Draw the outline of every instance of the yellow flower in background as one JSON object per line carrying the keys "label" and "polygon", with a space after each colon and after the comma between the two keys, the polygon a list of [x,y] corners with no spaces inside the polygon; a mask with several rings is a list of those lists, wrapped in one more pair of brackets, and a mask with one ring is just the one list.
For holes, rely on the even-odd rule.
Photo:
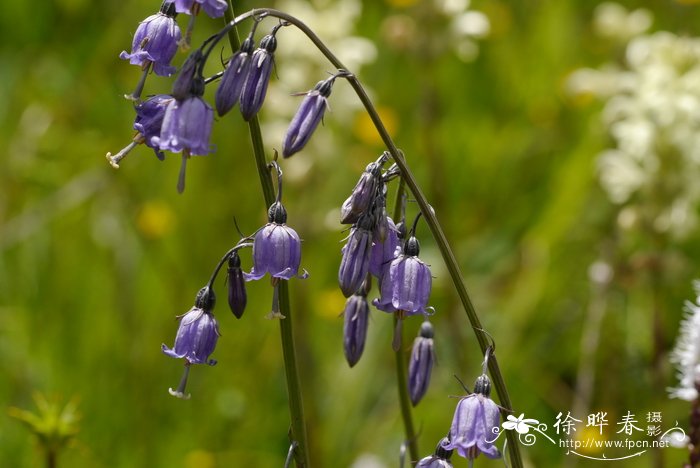
{"label": "yellow flower in background", "polygon": [[314,309],[318,315],[324,318],[336,321],[344,309],[346,299],[345,298],[338,288],[333,288],[328,290],[324,291],[317,295],[316,303]]}
{"label": "yellow flower in background", "polygon": [[[361,112],[356,115],[353,127],[353,133],[364,143],[370,145],[382,145],[383,143],[372,121],[366,112]],[[395,111],[388,107],[383,107],[379,106],[377,110],[387,130],[392,138],[395,137],[398,125],[398,118]]]}
{"label": "yellow flower in background", "polygon": [[171,232],[175,222],[175,216],[169,205],[161,201],[156,200],[147,202],[140,209],[136,219],[136,223],[138,230],[142,233],[144,237],[151,239],[159,239]]}
{"label": "yellow flower in background", "polygon": [[216,461],[214,455],[210,452],[202,450],[193,450],[186,454],[184,461],[184,468],[214,468],[216,465]]}

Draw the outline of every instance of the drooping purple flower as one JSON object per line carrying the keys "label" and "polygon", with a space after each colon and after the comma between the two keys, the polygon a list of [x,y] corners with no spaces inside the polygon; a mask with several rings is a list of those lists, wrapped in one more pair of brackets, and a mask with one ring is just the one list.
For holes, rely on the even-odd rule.
{"label": "drooping purple flower", "polygon": [[159,76],[171,76],[177,69],[169,64],[177,51],[181,35],[180,29],[174,18],[176,14],[173,2],[163,2],[160,10],[157,14],[149,16],[139,24],[133,39],[131,54],[124,51],[120,54],[120,59],[129,60],[131,64],[145,67],[149,64],[153,63],[153,71]]}
{"label": "drooping purple flower", "polygon": [[429,385],[432,369],[435,359],[433,344],[433,328],[429,321],[424,321],[420,329],[419,335],[414,341],[409,366],[408,381],[408,385],[411,402],[415,407],[425,394]]}
{"label": "drooping purple flower", "polygon": [[168,150],[174,152],[182,152],[182,161],[177,188],[180,193],[184,192],[185,182],[186,163],[190,155],[206,155],[211,151],[209,142],[213,121],[213,110],[200,96],[192,95],[184,100],[174,100],[168,104],[162,124],[160,137],[153,137],[151,141],[162,150]]}
{"label": "drooping purple flower", "polygon": [[253,267],[250,273],[244,273],[244,277],[248,281],[261,279],[268,272],[272,278],[288,280],[295,276],[306,278],[309,273],[298,274],[301,257],[301,241],[295,230],[286,225],[287,214],[280,201],[276,201],[270,208],[268,212],[268,223],[256,233],[253,243]]}
{"label": "drooping purple flower", "polygon": [[283,142],[283,157],[287,158],[299,151],[305,146],[318,125],[321,121],[325,112],[328,107],[328,102],[327,98],[330,96],[333,84],[336,76],[332,76],[324,81],[319,81],[311,91],[307,92],[288,129]]}
{"label": "drooping purple flower", "polygon": [[189,395],[185,391],[191,364],[202,364],[215,365],[216,361],[209,358],[215,348],[219,335],[218,324],[212,313],[216,300],[214,292],[209,286],[204,286],[198,293],[196,297],[194,307],[180,318],[180,323],[172,350],[162,343],[162,352],[171,357],[185,360],[185,371],[176,390],[169,389],[170,394],[179,398],[189,399]]}
{"label": "drooping purple flower", "polygon": [[377,278],[381,282],[384,274],[387,273],[393,260],[400,254],[400,242],[398,234],[398,229],[391,218],[387,217],[387,221],[388,225],[387,234],[383,242],[376,236],[375,236],[370,257],[370,261],[369,272]]}
{"label": "drooping purple flower", "polygon": [[214,350],[219,336],[218,323],[211,312],[215,304],[215,294],[209,287],[204,287],[198,292],[194,307],[180,318],[180,322],[174,345],[172,349],[163,344],[162,351],[170,357],[186,359],[191,364],[207,364],[212,365],[216,364],[216,360],[209,360],[209,356]]}
{"label": "drooping purple flower", "polygon": [[230,309],[235,316],[240,319],[244,312],[247,302],[247,295],[245,285],[245,281],[241,267],[240,257],[235,251],[228,260],[227,278],[228,294],[228,301]]}
{"label": "drooping purple flower", "polygon": [[362,285],[368,273],[372,248],[372,234],[367,225],[371,222],[370,217],[366,216],[361,219],[359,223],[353,227],[346,243],[342,250],[342,258],[338,277],[341,290],[346,298],[355,293]]}
{"label": "drooping purple flower", "polygon": [[344,317],[343,338],[344,354],[350,367],[353,367],[359,360],[363,352],[367,335],[369,312],[369,306],[366,295],[369,289],[369,278],[357,293],[347,299],[343,313]]}
{"label": "drooping purple flower", "polygon": [[215,106],[219,116],[223,116],[229,111],[238,103],[244,83],[249,74],[251,64],[254,45],[252,35],[245,39],[241,46],[239,51],[234,55],[228,63],[215,94]]}
{"label": "drooping purple flower", "polygon": [[423,458],[417,463],[416,468],[452,468],[453,466],[450,460],[453,452],[453,450],[447,450],[442,446],[449,443],[449,439],[446,436],[438,444],[433,455]]}
{"label": "drooping purple flower", "polygon": [[359,179],[350,196],[346,199],[341,208],[341,224],[353,224],[357,222],[362,214],[369,212],[377,196],[377,192],[381,181],[381,169],[386,160],[383,155],[376,161],[369,164]]}
{"label": "drooping purple flower", "polygon": [[383,274],[380,290],[380,298],[373,301],[375,307],[386,312],[393,312],[400,311],[404,315],[425,314],[429,313],[426,307],[431,292],[432,280],[430,268],[417,257],[419,250],[419,243],[415,237],[411,236],[405,243],[403,253],[391,262],[388,274]]}
{"label": "drooping purple flower", "polygon": [[272,33],[263,37],[258,48],[253,52],[249,69],[244,83],[241,90],[240,99],[240,109],[243,117],[247,122],[256,115],[262,106],[266,93],[269,81],[274,65],[274,52],[277,46],[277,41],[274,35],[275,29]]}
{"label": "drooping purple flower", "polygon": [[490,398],[490,381],[486,375],[482,374],[476,381],[474,393],[461,399],[457,405],[449,435],[450,441],[442,445],[447,450],[456,450],[459,455],[473,461],[481,453],[492,459],[498,458],[502,455],[492,441],[497,437],[493,429],[498,428],[500,419],[500,409]]}
{"label": "drooping purple flower", "polygon": [[178,13],[184,13],[191,15],[198,13],[200,8],[204,10],[209,17],[214,18],[221,17],[224,13],[228,6],[227,2],[224,0],[175,0],[175,8]]}
{"label": "drooping purple flower", "polygon": [[211,150],[209,142],[213,119],[213,109],[200,96],[192,96],[182,101],[174,100],[169,103],[165,113],[159,138],[154,136],[153,141],[163,150],[174,152],[186,152],[191,155],[207,155]]}
{"label": "drooping purple flower", "polygon": [[156,95],[135,105],[136,116],[133,127],[137,132],[130,143],[116,154],[107,153],[106,157],[112,167],[119,168],[119,164],[129,153],[134,148],[139,144],[145,143],[148,147],[152,148],[159,159],[163,160],[164,156],[157,143],[154,143],[152,139],[160,134],[162,123],[167,106],[172,101],[172,97],[167,95]]}
{"label": "drooping purple flower", "polygon": [[160,136],[163,121],[167,107],[173,99],[171,95],[164,95],[162,94],[153,96],[135,106],[137,116],[134,123],[134,129],[138,131],[143,142],[147,146],[153,149],[160,160],[164,160],[164,156],[158,145],[152,141],[153,137]]}

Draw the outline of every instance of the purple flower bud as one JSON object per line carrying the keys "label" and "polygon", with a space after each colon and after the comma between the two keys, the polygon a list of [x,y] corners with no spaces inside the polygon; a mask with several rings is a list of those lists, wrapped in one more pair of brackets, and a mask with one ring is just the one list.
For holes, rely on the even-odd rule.
{"label": "purple flower bud", "polygon": [[193,308],[180,318],[180,323],[173,349],[168,348],[164,343],[161,350],[170,357],[186,359],[189,364],[207,364],[212,365],[216,364],[216,360],[209,360],[209,356],[214,350],[219,336],[218,323],[211,312],[215,303],[215,297],[213,291],[205,286],[198,294]]}
{"label": "purple flower bud", "polygon": [[493,430],[499,427],[500,415],[499,407],[489,398],[490,384],[486,375],[482,375],[477,381],[474,393],[460,400],[456,408],[449,436],[450,441],[442,445],[447,450],[457,450],[459,455],[470,460],[475,459],[481,452],[490,458],[498,458],[502,455],[492,441],[497,437]]}
{"label": "purple flower bud", "polygon": [[238,255],[235,251],[228,260],[227,280],[228,290],[228,300],[229,306],[232,312],[237,318],[241,319],[247,303],[247,295],[245,287],[245,281],[241,267],[240,257]]}
{"label": "purple flower bud", "polygon": [[449,444],[449,439],[445,436],[438,444],[433,455],[421,459],[416,466],[416,468],[452,468],[453,466],[450,460],[453,452],[452,450],[446,450],[443,445]]}
{"label": "purple flower bud", "polygon": [[341,290],[346,297],[351,296],[360,288],[368,273],[371,253],[372,249],[372,233],[360,224],[352,228],[346,244],[342,250],[342,258],[340,266],[338,279]]}
{"label": "purple flower bud", "polygon": [[204,10],[209,17],[214,18],[221,17],[228,6],[226,0],[175,0],[175,8],[178,13],[185,13],[190,15],[195,14],[199,11],[200,8]]}
{"label": "purple flower bud", "polygon": [[254,43],[252,37],[248,37],[243,43],[239,51],[231,58],[223,75],[219,86],[215,94],[215,106],[219,115],[222,116],[234,107],[239,100],[244,83],[249,73]]}
{"label": "purple flower bud", "polygon": [[309,275],[304,271],[303,275],[298,275],[301,257],[301,241],[295,230],[285,224],[286,220],[286,212],[280,202],[275,202],[270,208],[268,214],[269,222],[256,233],[253,244],[253,267],[250,273],[243,273],[247,281],[260,279],[268,272],[272,278],[279,278],[287,280],[295,276],[305,278]]}
{"label": "purple flower bud", "polygon": [[411,401],[415,407],[425,394],[428,388],[430,380],[432,368],[435,358],[433,344],[433,328],[429,321],[424,321],[421,327],[419,335],[414,341],[409,365],[408,384]]}
{"label": "purple flower bud", "polygon": [[369,311],[369,305],[366,296],[367,291],[362,288],[361,294],[355,294],[348,298],[345,305],[343,334],[344,340],[344,353],[349,366],[352,367],[358,362],[363,352],[367,335]]}
{"label": "purple flower bud", "polygon": [[369,272],[377,278],[381,282],[384,274],[389,270],[391,263],[400,253],[400,242],[398,236],[398,231],[392,219],[387,216],[387,235],[382,243],[376,235],[372,248],[370,260]]}
{"label": "purple flower bud", "polygon": [[406,315],[413,315],[418,313],[427,314],[426,306],[431,292],[432,280],[430,268],[418,258],[419,246],[417,239],[411,236],[404,247],[404,252],[391,262],[389,269],[389,274],[383,274],[380,290],[381,298],[372,302],[378,309],[388,312],[402,311]]}
{"label": "purple flower bud", "polygon": [[306,94],[286,133],[283,143],[283,157],[287,158],[299,151],[306,145],[312,134],[322,119],[328,104],[327,98],[330,96],[332,86],[336,77],[333,76],[325,80],[318,82],[314,88]]}
{"label": "purple flower bud", "polygon": [[377,191],[381,180],[381,169],[383,162],[378,161],[369,164],[364,171],[349,197],[343,204],[341,210],[341,224],[353,224],[357,222],[362,214],[367,213],[370,209],[377,195]]}
{"label": "purple flower bud", "polygon": [[246,79],[241,90],[240,101],[240,109],[244,119],[248,121],[256,115],[262,106],[274,64],[274,54],[277,44],[276,38],[272,33],[262,38],[259,47],[253,52],[250,67],[248,71]]}
{"label": "purple flower bud", "polygon": [[202,81],[196,77],[197,69],[204,59],[201,49],[196,49],[187,58],[181,68],[173,84],[171,95],[179,100],[184,100],[194,94],[200,96],[204,94],[204,85]]}
{"label": "purple flower bud", "polygon": [[131,54],[124,51],[120,54],[120,59],[129,60],[131,64],[144,67],[150,63],[153,63],[153,71],[159,76],[171,76],[177,68],[169,65],[178,48],[178,43],[181,38],[181,32],[177,23],[174,18],[175,14],[172,2],[164,2],[157,14],[149,16],[139,24],[133,39]]}
{"label": "purple flower bud", "polygon": [[159,146],[152,141],[153,137],[160,136],[162,124],[165,114],[166,108],[173,100],[172,96],[166,95],[155,95],[135,106],[135,110],[137,115],[134,122],[134,129],[139,132],[140,138],[146,145],[154,150],[158,159],[164,160],[164,155],[160,150]]}

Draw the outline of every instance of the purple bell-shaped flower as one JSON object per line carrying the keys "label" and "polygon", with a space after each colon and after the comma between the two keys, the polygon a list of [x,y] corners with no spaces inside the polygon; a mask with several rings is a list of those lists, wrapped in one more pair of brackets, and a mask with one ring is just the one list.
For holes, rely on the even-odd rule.
{"label": "purple bell-shaped flower", "polygon": [[473,461],[481,453],[492,459],[498,458],[502,455],[493,442],[496,438],[500,420],[500,411],[498,405],[489,398],[491,385],[488,377],[484,372],[476,381],[473,393],[461,399],[457,405],[449,434],[449,442],[442,444],[446,450],[456,450],[459,455]]}
{"label": "purple bell-shaped flower", "polygon": [[185,359],[185,372],[177,390],[170,390],[171,394],[180,398],[190,398],[184,393],[190,364],[203,364],[214,365],[217,361],[209,359],[215,348],[219,335],[218,324],[212,313],[215,303],[215,296],[213,291],[209,286],[205,286],[197,294],[194,307],[180,318],[180,322],[174,345],[172,349],[163,344],[162,349],[163,353],[171,357],[179,359]]}
{"label": "purple bell-shaped flower", "polygon": [[429,314],[427,303],[431,292],[432,278],[429,266],[418,258],[419,250],[419,243],[414,235],[417,218],[403,249],[403,253],[391,262],[388,273],[383,275],[380,290],[381,297],[373,301],[375,307],[386,312],[399,312],[403,317],[417,314]]}
{"label": "purple bell-shaped flower", "polygon": [[257,280],[269,273],[272,278],[288,280],[296,276],[303,278],[309,275],[305,272],[299,276],[299,270],[301,258],[301,241],[295,230],[286,225],[287,213],[281,202],[277,201],[270,208],[268,212],[268,223],[258,231],[254,238],[253,247],[253,267],[249,273],[243,273],[246,281]]}
{"label": "purple bell-shaped flower", "polygon": [[175,72],[176,68],[170,65],[171,61],[178,49],[178,43],[181,38],[181,31],[175,19],[175,7],[173,3],[166,1],[162,5],[158,13],[150,16],[140,23],[133,38],[131,54],[124,51],[120,54],[120,59],[129,60],[131,64],[145,67],[152,64],[154,73],[161,76],[170,76]]}
{"label": "purple bell-shaped flower", "polygon": [[107,153],[106,157],[111,165],[115,168],[119,168],[119,163],[133,148],[142,143],[153,149],[158,159],[163,160],[164,156],[157,143],[153,141],[153,138],[159,136],[166,109],[173,98],[168,95],[155,95],[146,100],[139,103],[135,106],[136,116],[133,127],[138,132],[134,137],[131,143],[114,155]]}

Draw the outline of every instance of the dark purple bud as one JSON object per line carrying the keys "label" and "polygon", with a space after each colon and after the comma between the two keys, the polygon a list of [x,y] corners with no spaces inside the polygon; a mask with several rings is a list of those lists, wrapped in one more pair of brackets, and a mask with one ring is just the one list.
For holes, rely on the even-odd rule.
{"label": "dark purple bud", "polygon": [[492,459],[498,458],[502,455],[493,442],[496,435],[493,430],[499,428],[500,414],[499,407],[487,396],[481,393],[474,393],[460,400],[456,408],[447,443],[443,443],[443,448],[447,450],[456,450],[459,455],[473,461],[481,453]]}
{"label": "dark purple bud", "polygon": [[[430,268],[416,256],[407,254],[404,248],[404,253],[391,262],[388,274],[383,275],[380,289],[381,297],[372,301],[376,308],[387,312],[402,311],[407,315],[422,314],[428,314],[427,305],[431,290],[432,280]],[[413,252],[412,247],[408,252]]]}
{"label": "dark purple bud", "polygon": [[250,67],[245,81],[241,90],[240,101],[240,109],[244,119],[248,121],[256,115],[262,106],[274,64],[274,53],[277,44],[275,36],[271,34],[265,36],[261,41],[259,48],[254,51],[252,55]]}
{"label": "dark purple bud", "polygon": [[166,95],[155,95],[142,102],[135,106],[136,114],[134,125],[134,129],[139,132],[140,138],[146,145],[154,150],[158,158],[163,160],[164,156],[157,143],[152,142],[153,137],[159,137],[161,132],[162,123],[165,115],[166,108],[173,100],[172,96]]}
{"label": "dark purple bud", "polygon": [[386,206],[386,198],[387,188],[385,183],[380,180],[376,196],[372,205],[372,215],[374,222],[374,229],[375,237],[381,242],[383,242],[388,234],[389,227]]}
{"label": "dark purple bud", "polygon": [[133,39],[131,54],[124,51],[119,55],[121,59],[129,60],[131,64],[144,67],[152,62],[154,71],[159,76],[170,76],[175,72],[176,68],[170,65],[171,61],[178,49],[178,43],[181,38],[181,32],[177,23],[174,18],[175,14],[172,7],[172,3],[164,2],[160,12],[147,18],[139,24]]}
{"label": "dark purple bud", "polygon": [[231,59],[228,63],[223,75],[219,86],[215,94],[215,104],[217,111],[220,116],[224,115],[234,107],[238,103],[244,83],[249,73],[254,43],[252,37],[248,37],[243,43],[240,49]]}
{"label": "dark purple bud", "polygon": [[393,260],[401,253],[399,249],[400,245],[398,235],[398,231],[392,219],[387,216],[387,223],[388,225],[386,237],[382,243],[375,235],[374,243],[372,247],[369,271],[373,275],[381,282],[383,275],[387,272]]}
{"label": "dark purple bud", "polygon": [[345,305],[343,334],[344,340],[344,353],[349,366],[352,367],[358,362],[363,352],[367,335],[369,311],[369,306],[366,295],[356,294],[348,298]]}
{"label": "dark purple bud", "polygon": [[181,68],[179,73],[173,84],[172,91],[172,96],[179,100],[184,100],[193,95],[202,96],[204,87],[197,77],[197,70],[203,60],[203,55],[201,49],[195,49],[188,57]]}
{"label": "dark purple bud", "polygon": [[453,452],[453,450],[448,450],[444,448],[444,445],[449,444],[449,439],[445,436],[438,444],[433,455],[420,460],[416,466],[416,468],[452,468],[453,466],[450,460]]}
{"label": "dark purple bud", "polygon": [[374,162],[368,165],[348,198],[343,204],[341,210],[341,224],[353,224],[357,222],[362,214],[367,213],[370,209],[377,195],[377,191],[380,183],[381,171],[381,165],[384,163]]}
{"label": "dark purple bud", "polygon": [[303,100],[288,129],[283,142],[283,157],[287,158],[299,151],[305,146],[318,125],[321,121],[328,105],[327,99],[330,95],[335,76],[333,76],[325,80],[320,82],[310,91],[306,95]]}
{"label": "dark purple bud", "polygon": [[368,274],[372,248],[372,232],[360,225],[356,225],[351,231],[346,244],[342,250],[342,258],[340,266],[338,279],[341,290],[346,297],[352,296],[360,287]]}
{"label": "dark purple bud", "polygon": [[272,278],[279,278],[287,280],[295,276],[306,278],[309,273],[298,274],[301,257],[301,241],[295,230],[285,224],[270,222],[258,231],[253,241],[253,267],[250,273],[244,273],[244,277],[248,281],[261,279],[268,272]]}
{"label": "dark purple bud", "polygon": [[228,301],[230,309],[235,316],[240,319],[244,312],[247,302],[247,295],[245,285],[245,281],[241,267],[240,257],[238,255],[235,251],[228,260],[227,278],[228,294]]}
{"label": "dark purple bud", "polygon": [[429,321],[424,321],[421,327],[419,335],[414,341],[409,365],[408,384],[411,401],[415,407],[425,394],[428,388],[430,380],[432,368],[435,358],[433,344],[433,328]]}
{"label": "dark purple bud", "polygon": [[227,2],[224,0],[175,0],[175,5],[177,13],[185,13],[189,15],[196,14],[200,8],[204,10],[206,14],[212,18],[217,18],[223,15],[228,6]]}

